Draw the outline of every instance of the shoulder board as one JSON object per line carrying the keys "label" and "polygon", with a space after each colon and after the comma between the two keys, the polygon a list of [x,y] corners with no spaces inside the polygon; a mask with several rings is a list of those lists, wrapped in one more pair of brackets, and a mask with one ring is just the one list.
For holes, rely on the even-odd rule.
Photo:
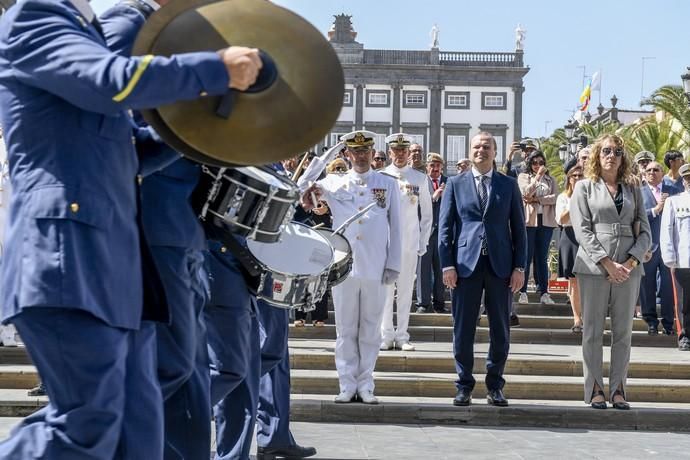
{"label": "shoulder board", "polygon": [[380,174],[390,177],[397,180],[401,178],[399,176],[392,173],[381,170],[379,171],[375,171],[378,172]]}

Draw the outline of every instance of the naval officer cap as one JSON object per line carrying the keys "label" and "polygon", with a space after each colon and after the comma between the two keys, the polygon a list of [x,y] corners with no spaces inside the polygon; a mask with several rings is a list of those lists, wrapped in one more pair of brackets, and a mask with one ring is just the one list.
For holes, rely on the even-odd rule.
{"label": "naval officer cap", "polygon": [[389,147],[394,149],[401,148],[409,148],[413,140],[412,137],[404,133],[396,133],[386,137],[386,142],[388,143]]}
{"label": "naval officer cap", "polygon": [[686,176],[690,176],[690,163],[687,163],[685,164],[679,168],[679,172],[680,176],[684,177]]}
{"label": "naval officer cap", "polygon": [[637,153],[634,158],[634,162],[637,163],[641,161],[654,161],[655,157],[654,156],[651,152],[644,150]]}
{"label": "naval officer cap", "polygon": [[349,148],[359,149],[360,148],[370,147],[374,145],[375,139],[376,134],[370,131],[362,130],[358,130],[344,135],[340,137],[340,141],[345,143],[345,145]]}

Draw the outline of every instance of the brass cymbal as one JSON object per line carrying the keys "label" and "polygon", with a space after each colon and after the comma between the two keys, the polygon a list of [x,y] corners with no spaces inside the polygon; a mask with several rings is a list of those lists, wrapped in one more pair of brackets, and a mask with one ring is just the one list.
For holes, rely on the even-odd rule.
{"label": "brass cymbal", "polygon": [[[152,54],[166,56],[187,52],[217,50],[233,45],[258,48],[269,57],[264,67],[270,69],[274,63],[275,81],[262,91],[252,92],[231,91],[229,98],[208,96],[142,111],[144,117],[167,143],[186,156],[197,161],[218,166],[259,165],[291,157],[312,147],[325,137],[335,123],[342,107],[344,91],[344,74],[337,55],[322,33],[298,15],[267,0],[188,0],[171,2],[151,16],[136,39],[133,55]],[[232,103],[230,113],[223,116],[219,107],[228,102]],[[262,71],[262,76],[270,80],[269,72]]]}

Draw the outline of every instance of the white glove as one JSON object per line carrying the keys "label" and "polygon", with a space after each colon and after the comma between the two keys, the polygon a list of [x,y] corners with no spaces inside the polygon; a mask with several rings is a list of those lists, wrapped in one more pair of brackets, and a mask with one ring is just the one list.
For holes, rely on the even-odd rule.
{"label": "white glove", "polygon": [[427,253],[427,249],[426,247],[422,249],[419,249],[417,253],[417,255],[420,257]]}
{"label": "white glove", "polygon": [[382,281],[384,285],[391,285],[396,282],[399,276],[399,272],[391,269],[385,268],[383,274]]}

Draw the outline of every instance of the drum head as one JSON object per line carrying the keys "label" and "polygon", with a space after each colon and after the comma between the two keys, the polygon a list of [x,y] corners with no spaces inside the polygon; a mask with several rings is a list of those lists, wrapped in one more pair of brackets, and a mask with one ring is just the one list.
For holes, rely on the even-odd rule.
{"label": "drum head", "polygon": [[277,173],[268,168],[250,167],[240,167],[233,170],[237,171],[262,183],[285,190],[293,190],[297,194],[297,188],[292,182],[282,177]]}
{"label": "drum head", "polygon": [[263,243],[252,240],[247,240],[247,246],[254,257],[270,271],[294,275],[301,275],[316,276],[324,272],[332,265],[334,258],[333,250],[328,240],[316,231],[303,224],[292,222],[285,225],[279,242],[273,243]]}
{"label": "drum head", "polygon": [[338,263],[348,258],[351,254],[351,248],[349,243],[345,237],[339,234],[335,234],[331,229],[320,228],[315,230],[329,241],[334,251],[334,263]]}

